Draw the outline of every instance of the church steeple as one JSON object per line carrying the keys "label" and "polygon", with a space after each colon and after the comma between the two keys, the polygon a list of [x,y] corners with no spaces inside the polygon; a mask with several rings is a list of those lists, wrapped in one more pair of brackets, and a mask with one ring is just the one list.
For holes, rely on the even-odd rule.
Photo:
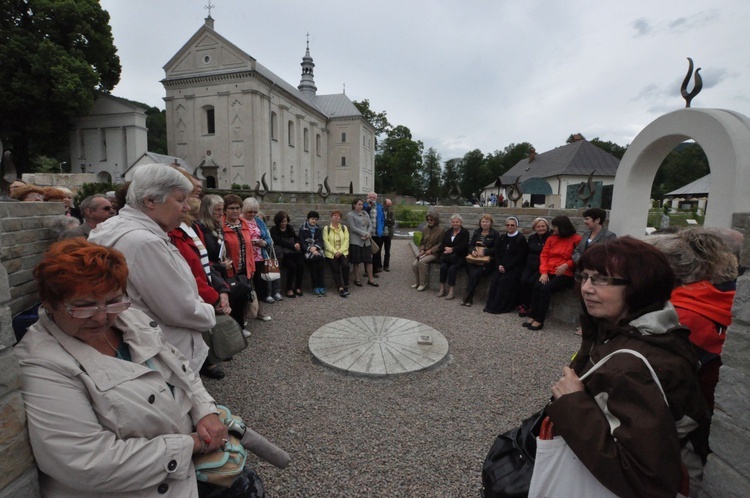
{"label": "church steeple", "polygon": [[309,45],[309,32],[308,34],[306,52],[301,64],[302,70],[301,80],[298,89],[306,96],[311,97],[315,97],[317,88],[314,82],[314,78],[313,69],[315,65],[310,54]]}

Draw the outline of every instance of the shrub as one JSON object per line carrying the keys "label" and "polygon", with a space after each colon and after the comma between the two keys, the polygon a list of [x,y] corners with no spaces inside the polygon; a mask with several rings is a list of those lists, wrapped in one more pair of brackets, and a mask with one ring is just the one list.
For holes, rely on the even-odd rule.
{"label": "shrub", "polygon": [[423,236],[422,232],[418,231],[417,231],[413,233],[413,241],[416,246],[419,247],[420,244]]}
{"label": "shrub", "polygon": [[240,184],[234,183],[231,186],[231,190],[238,190],[242,189],[242,186]]}
{"label": "shrub", "polygon": [[74,198],[74,206],[80,206],[80,204],[85,198],[95,194],[103,194],[109,191],[114,191],[118,186],[111,183],[84,183],[78,190]]}

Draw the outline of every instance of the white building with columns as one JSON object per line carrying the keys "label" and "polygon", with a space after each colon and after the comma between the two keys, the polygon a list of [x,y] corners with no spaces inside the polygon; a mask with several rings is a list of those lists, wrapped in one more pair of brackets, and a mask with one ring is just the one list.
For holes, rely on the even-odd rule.
{"label": "white building with columns", "polygon": [[315,66],[308,46],[301,63],[302,69],[300,84],[296,87],[282,79],[214,30],[214,21],[209,15],[204,24],[166,64],[164,80],[169,155],[182,158],[195,167],[194,173],[206,177],[207,187],[228,188],[233,184],[253,186],[265,176],[266,186],[273,191],[315,192],[327,177],[330,191],[363,193],[374,189],[375,128],[362,115],[345,94],[318,95],[313,72]]}

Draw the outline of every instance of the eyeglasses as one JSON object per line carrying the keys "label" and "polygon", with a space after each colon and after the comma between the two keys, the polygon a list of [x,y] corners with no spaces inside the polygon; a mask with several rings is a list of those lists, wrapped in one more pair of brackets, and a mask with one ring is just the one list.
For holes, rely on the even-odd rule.
{"label": "eyeglasses", "polygon": [[575,280],[578,282],[584,283],[590,279],[592,286],[601,286],[624,285],[631,284],[630,280],[610,276],[597,274],[575,273]]}
{"label": "eyeglasses", "polygon": [[505,225],[507,227],[517,226],[515,225],[517,224],[512,223],[508,224],[507,222]]}
{"label": "eyeglasses", "polygon": [[242,208],[239,206],[233,206],[231,207],[226,207],[225,210],[230,211],[239,210]]}
{"label": "eyeglasses", "polygon": [[104,310],[108,314],[116,314],[127,310],[131,305],[131,300],[125,296],[122,301],[111,303],[101,307],[100,306],[80,307],[71,307],[67,305],[65,307],[71,317],[80,319],[89,318]]}
{"label": "eyeglasses", "polygon": [[245,212],[247,213],[245,214],[257,214],[258,212],[259,211],[254,211],[250,210]]}
{"label": "eyeglasses", "polygon": [[112,206],[103,206],[99,209],[101,209],[108,212],[112,210],[113,209]]}

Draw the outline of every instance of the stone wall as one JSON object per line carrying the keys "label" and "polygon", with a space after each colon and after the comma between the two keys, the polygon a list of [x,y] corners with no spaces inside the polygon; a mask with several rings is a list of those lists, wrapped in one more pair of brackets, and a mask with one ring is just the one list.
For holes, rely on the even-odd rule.
{"label": "stone wall", "polygon": [[64,187],[69,189],[75,194],[84,183],[97,183],[97,175],[92,173],[28,173],[22,175],[23,181],[40,186],[47,187],[45,186]]}
{"label": "stone wall", "polygon": [[63,212],[62,203],[28,203],[6,202],[0,204],[0,281],[0,498],[21,496],[28,497],[39,496],[37,475],[26,426],[26,417],[20,390],[19,366],[12,347],[15,341],[11,320],[14,315],[38,302],[38,298],[32,278],[33,269],[50,243],[57,238],[57,227]]}
{"label": "stone wall", "polygon": [[[750,274],[746,273],[737,281],[737,291],[733,308],[733,320],[728,332],[722,355],[723,365],[720,371],[720,380],[716,390],[716,401],[711,430],[710,444],[714,453],[709,457],[704,476],[704,497],[750,497],[750,460],[747,450],[750,445]],[[741,267],[750,268],[750,213],[733,214],[733,228],[745,234],[741,259]]]}

